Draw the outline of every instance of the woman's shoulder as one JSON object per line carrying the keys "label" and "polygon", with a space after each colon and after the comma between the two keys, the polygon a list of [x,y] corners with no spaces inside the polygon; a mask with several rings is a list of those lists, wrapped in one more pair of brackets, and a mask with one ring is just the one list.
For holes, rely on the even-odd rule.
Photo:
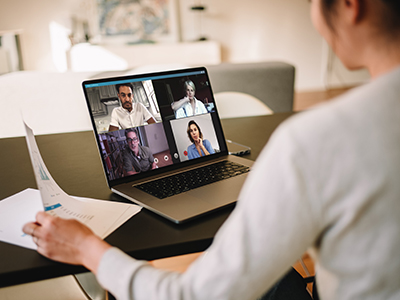
{"label": "woman's shoulder", "polygon": [[346,93],[326,103],[317,106],[306,111],[298,113],[287,120],[280,125],[278,132],[288,134],[302,144],[307,145],[316,145],[316,141],[340,140],[346,137],[350,140],[354,140],[354,136],[358,136],[372,130],[376,130],[376,126],[398,118],[395,111],[399,111],[400,105],[398,101],[398,96],[400,93],[400,69],[379,78],[367,84],[352,89]]}

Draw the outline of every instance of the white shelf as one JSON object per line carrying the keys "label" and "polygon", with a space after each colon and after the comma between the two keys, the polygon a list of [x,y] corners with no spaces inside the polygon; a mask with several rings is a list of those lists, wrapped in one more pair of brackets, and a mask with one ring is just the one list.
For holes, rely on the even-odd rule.
{"label": "white shelf", "polygon": [[80,44],[73,46],[69,53],[70,69],[73,71],[94,71],[123,70],[146,66],[169,64],[192,66],[209,65],[221,63],[221,48],[218,42],[212,41],[200,41],[196,42],[172,43],[145,44],[131,45],[102,45]]}

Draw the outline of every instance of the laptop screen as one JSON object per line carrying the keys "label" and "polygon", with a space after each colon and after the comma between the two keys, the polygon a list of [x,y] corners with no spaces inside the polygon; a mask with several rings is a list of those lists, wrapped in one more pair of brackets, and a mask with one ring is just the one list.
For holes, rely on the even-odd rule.
{"label": "laptop screen", "polygon": [[207,73],[205,68],[196,68],[167,72],[92,80],[82,82],[94,130],[107,179],[110,186],[134,179],[139,179],[199,162],[221,155],[227,154],[226,145]]}

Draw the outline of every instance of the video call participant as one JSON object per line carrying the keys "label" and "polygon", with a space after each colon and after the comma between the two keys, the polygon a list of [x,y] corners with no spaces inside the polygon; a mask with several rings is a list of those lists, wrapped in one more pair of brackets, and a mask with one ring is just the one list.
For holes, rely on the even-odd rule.
{"label": "video call participant", "polygon": [[126,175],[131,175],[142,172],[157,168],[153,155],[150,149],[147,147],[140,145],[137,131],[134,127],[125,131],[126,140],[128,145],[125,149],[123,153],[123,165]]}
{"label": "video call participant", "polygon": [[171,106],[175,113],[175,117],[178,118],[188,117],[190,116],[208,113],[208,112],[203,102],[195,98],[196,87],[192,81],[190,80],[184,82],[184,91],[186,95],[184,98],[179,100],[172,103]]}
{"label": "video call participant", "polygon": [[109,131],[119,130],[119,128],[123,129],[140,126],[144,125],[146,121],[149,124],[157,122],[154,118],[144,105],[140,103],[133,103],[133,86],[130,82],[116,85],[116,89],[121,103],[121,106],[113,109],[110,122]]}
{"label": "video call participant", "polygon": [[203,135],[200,128],[195,121],[191,120],[188,124],[187,133],[189,138],[192,143],[187,149],[188,155],[188,160],[192,159],[197,158],[211,154],[215,153],[214,149],[212,148],[211,144],[208,140],[204,139],[203,141]]}

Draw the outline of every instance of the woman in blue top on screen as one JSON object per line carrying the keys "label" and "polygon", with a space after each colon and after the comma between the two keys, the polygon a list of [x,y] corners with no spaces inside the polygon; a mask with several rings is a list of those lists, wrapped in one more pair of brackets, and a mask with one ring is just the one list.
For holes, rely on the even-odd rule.
{"label": "woman in blue top on screen", "polygon": [[188,124],[188,126],[187,133],[189,138],[192,143],[187,149],[188,155],[188,160],[192,159],[215,153],[214,149],[212,148],[211,143],[207,140],[203,139],[203,135],[200,128],[195,121],[191,120]]}
{"label": "woman in blue top on screen", "polygon": [[173,102],[171,106],[175,113],[175,117],[178,118],[188,117],[190,116],[208,113],[208,112],[203,102],[195,98],[196,87],[192,81],[190,80],[184,82],[184,91],[186,96],[184,98],[177,101]]}

